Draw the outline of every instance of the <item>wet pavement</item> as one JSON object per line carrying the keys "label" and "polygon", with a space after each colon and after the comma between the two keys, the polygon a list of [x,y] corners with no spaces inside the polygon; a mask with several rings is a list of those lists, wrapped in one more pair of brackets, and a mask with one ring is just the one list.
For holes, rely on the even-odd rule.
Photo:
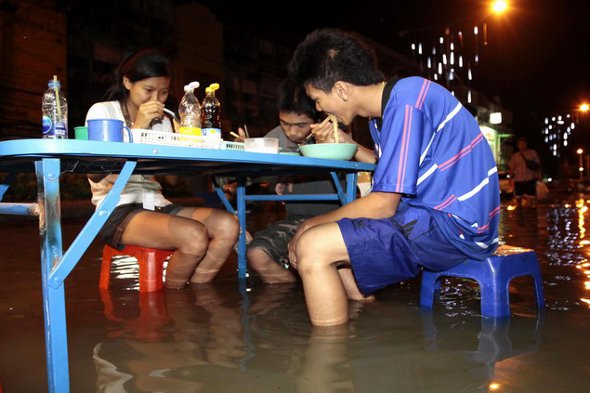
{"label": "wet pavement", "polygon": [[[590,252],[590,202],[573,194],[536,208],[516,209],[506,203],[502,208],[501,239],[505,244],[535,249],[541,264],[547,308],[538,316],[530,278],[516,278],[510,288],[513,317],[503,320],[484,319],[479,314],[479,290],[469,280],[447,279],[431,313],[418,307],[420,278],[392,286],[378,293],[376,302],[365,305],[351,304],[352,322],[344,329],[313,329],[308,322],[301,285],[265,286],[254,278],[248,291],[238,290],[234,255],[213,285],[144,294],[137,292],[137,273],[134,261],[120,258],[113,266],[112,287],[105,292],[98,289],[102,244],[95,240],[66,282],[71,392],[297,392],[301,393],[346,392],[581,392],[590,392],[590,264],[587,259]],[[0,218],[0,280],[0,392],[47,392],[37,223],[29,219]],[[83,225],[82,218],[64,218],[63,227],[64,244],[69,244]],[[252,231],[275,213],[266,209],[255,214],[250,222]]]}

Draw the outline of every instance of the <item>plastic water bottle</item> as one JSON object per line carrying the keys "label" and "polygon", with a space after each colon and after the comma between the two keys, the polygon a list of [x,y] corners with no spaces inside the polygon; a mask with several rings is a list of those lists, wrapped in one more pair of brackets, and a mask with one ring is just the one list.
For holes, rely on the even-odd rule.
{"label": "plastic water bottle", "polygon": [[61,84],[55,75],[53,80],[48,81],[48,88],[43,95],[42,100],[42,126],[43,138],[50,139],[68,139],[68,128],[67,123],[68,109],[66,97],[64,95],[61,90]]}
{"label": "plastic water bottle", "polygon": [[221,105],[214,92],[220,88],[219,83],[214,83],[206,88],[206,95],[201,105],[202,115],[201,114],[202,132],[205,137],[214,137],[221,138],[221,122],[220,118],[221,110]]}
{"label": "plastic water bottle", "polygon": [[184,86],[185,93],[180,102],[178,110],[180,118],[180,126],[179,133],[184,134],[200,136],[202,135],[201,130],[201,108],[199,102],[193,91],[199,87],[199,82],[195,81]]}

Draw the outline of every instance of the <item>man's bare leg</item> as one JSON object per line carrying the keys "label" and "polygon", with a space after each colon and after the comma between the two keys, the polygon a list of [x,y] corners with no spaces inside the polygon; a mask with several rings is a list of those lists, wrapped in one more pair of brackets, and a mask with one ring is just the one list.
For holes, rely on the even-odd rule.
{"label": "man's bare leg", "polygon": [[348,262],[348,253],[338,225],[334,222],[320,225],[310,229],[302,234],[297,243],[296,255],[298,272],[302,279],[307,307],[312,324],[316,326],[334,326],[346,323],[348,319],[348,298],[345,286],[337,268],[337,263],[343,261]]}

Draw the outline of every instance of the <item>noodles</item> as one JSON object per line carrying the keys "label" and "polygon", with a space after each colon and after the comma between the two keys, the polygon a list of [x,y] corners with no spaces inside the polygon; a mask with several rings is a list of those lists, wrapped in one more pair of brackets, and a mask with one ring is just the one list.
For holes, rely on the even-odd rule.
{"label": "noodles", "polygon": [[338,121],[335,115],[330,114],[320,123],[321,124],[317,127],[320,128],[325,125],[328,121],[331,121],[333,126],[334,137],[335,143],[339,143],[338,130]]}

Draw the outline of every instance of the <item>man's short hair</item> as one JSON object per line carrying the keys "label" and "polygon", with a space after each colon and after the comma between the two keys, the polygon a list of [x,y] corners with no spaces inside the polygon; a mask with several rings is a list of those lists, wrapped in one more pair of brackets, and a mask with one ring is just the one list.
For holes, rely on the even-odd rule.
{"label": "man's short hair", "polygon": [[337,81],[342,81],[361,86],[373,85],[384,80],[384,75],[377,67],[377,62],[374,50],[358,38],[346,32],[336,29],[317,29],[308,35],[298,46],[288,66],[290,78],[300,85],[305,86],[309,84],[316,88],[329,93]]}

